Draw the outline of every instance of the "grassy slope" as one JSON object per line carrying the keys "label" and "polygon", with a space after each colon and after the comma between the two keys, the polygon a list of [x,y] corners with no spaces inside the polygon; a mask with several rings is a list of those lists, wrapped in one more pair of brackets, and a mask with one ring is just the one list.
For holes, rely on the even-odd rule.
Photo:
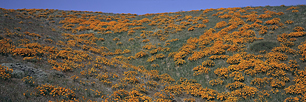
{"label": "grassy slope", "polygon": [[[234,82],[232,77],[228,78],[221,78],[224,82],[222,85],[212,86],[208,82],[219,77],[214,72],[217,68],[230,66],[225,59],[212,60],[217,64],[213,67],[209,67],[211,70],[207,73],[194,76],[193,68],[199,65],[204,61],[208,60],[211,55],[199,59],[195,61],[188,60],[192,53],[183,58],[187,63],[180,65],[175,64],[174,58],[167,55],[172,52],[178,52],[183,45],[185,45],[190,37],[194,37],[198,38],[209,29],[215,27],[216,23],[223,21],[229,22],[230,18],[223,19],[211,15],[221,12],[227,13],[229,10],[217,9],[204,13],[203,10],[160,14],[145,15],[115,14],[109,13],[87,12],[51,10],[38,10],[32,14],[25,10],[17,10],[9,11],[2,8],[0,19],[2,23],[0,25],[1,37],[11,39],[17,47],[23,47],[17,41],[25,38],[30,40],[30,43],[38,43],[45,46],[53,46],[61,50],[67,50],[68,45],[55,44],[60,41],[69,41],[61,33],[68,33],[74,35],[94,33],[94,37],[106,39],[103,41],[93,41],[89,44],[79,43],[81,46],[86,45],[95,48],[99,48],[103,46],[108,48],[110,52],[115,52],[116,48],[123,50],[127,49],[131,51],[130,53],[122,54],[117,55],[125,58],[132,56],[141,51],[148,53],[148,56],[143,57],[130,60],[122,60],[134,66],[142,66],[147,70],[158,70],[160,75],[166,73],[176,80],[181,78],[194,79],[204,87],[215,90],[219,93],[226,92],[231,92],[225,86],[229,83]],[[127,76],[123,74],[129,70],[133,71],[135,69],[119,66],[101,64],[103,68],[97,68],[95,73],[99,74],[108,73],[114,73],[118,75],[118,78],[108,78],[113,84],[106,84],[97,79],[97,75],[92,74],[82,75],[80,72],[91,69],[97,56],[101,56],[101,54],[82,49],[82,47],[74,47],[70,46],[72,50],[82,51],[92,57],[92,60],[86,60],[76,63],[85,65],[86,66],[76,68],[71,71],[63,71],[65,77],[57,77],[53,75],[52,66],[48,61],[48,56],[53,54],[42,56],[37,56],[43,59],[38,61],[26,61],[22,60],[24,56],[14,56],[10,53],[2,53],[0,63],[9,63],[14,62],[23,63],[41,69],[50,74],[47,80],[39,80],[39,78],[34,78],[38,85],[47,83],[73,89],[76,94],[76,98],[80,101],[93,100],[97,101],[106,100],[92,91],[87,91],[91,89],[100,91],[110,100],[115,100],[112,94],[120,89],[111,88],[114,84],[125,83],[121,81]],[[274,15],[270,18],[263,19],[257,18],[264,22],[260,24],[268,27],[272,26],[263,23],[274,18],[281,18],[280,22],[284,24],[283,26],[276,25],[280,28],[273,30],[268,29],[268,33],[260,35],[257,28],[250,28],[255,32],[256,36],[264,38],[263,40],[258,40],[251,43],[244,43],[239,45],[245,45],[246,53],[258,55],[260,50],[265,50],[269,51],[276,46],[280,46],[280,42],[277,41],[277,35],[294,32],[293,29],[298,26],[305,28],[305,6],[296,6],[299,12],[292,12],[292,10],[285,10],[292,6],[277,6],[273,7],[267,6],[265,7],[251,7],[256,9],[241,8],[246,10],[246,13],[255,12],[259,15],[264,14],[266,10],[277,12],[283,12],[283,15]],[[138,21],[144,18],[148,18],[151,22],[145,22],[140,26],[128,26],[130,29],[134,27],[147,27],[144,29],[135,31],[132,35],[127,32],[104,34],[107,31],[96,31],[91,29],[78,31],[73,33],[65,28],[63,23],[58,23],[71,15],[75,15],[76,18],[80,18],[83,16],[76,13],[84,14],[88,14],[86,20],[93,16],[101,16],[100,22],[110,22],[105,18],[110,18],[114,21],[118,21],[128,19],[128,23],[140,23]],[[11,78],[11,80],[1,80],[1,95],[0,99],[6,101],[14,101],[23,100],[27,101],[50,100],[54,101],[67,98],[38,95],[30,95],[30,91],[35,91],[35,87],[29,85],[16,78]],[[155,102],[159,99],[167,99],[181,101],[186,98],[193,98],[199,101],[207,100],[197,96],[194,97],[185,93],[180,95],[174,95],[174,98],[162,98],[154,96],[154,93],[163,91],[165,87],[173,85],[178,85],[173,82],[161,82],[162,78],[155,80],[151,77],[145,78],[148,73],[139,71],[139,74],[134,76],[139,79],[139,83],[133,84],[128,84],[124,89],[128,91],[135,90],[139,90],[135,86],[144,84],[150,80],[160,84],[154,89],[147,89],[148,85],[145,85],[147,92],[139,92],[146,96],[150,96]],[[205,28],[196,28],[192,31],[187,30],[192,26],[196,26],[196,24],[187,25],[180,31],[176,32],[175,29],[168,29],[170,33],[165,33],[164,27],[174,24],[180,25],[180,22],[184,21],[188,22],[188,19],[183,18],[189,15],[193,17],[202,17],[209,20]],[[147,62],[147,59],[155,55],[151,54],[149,50],[142,47],[149,43],[164,48],[168,47],[171,51],[159,51],[157,54],[163,53],[166,57],[161,59],[157,59],[152,62]],[[277,95],[269,91],[270,97],[263,97],[270,101],[282,101],[291,96],[295,97],[295,94],[291,95],[286,94],[285,97],[280,97],[280,94],[284,93],[284,89],[291,85],[295,84],[293,74],[287,74],[291,81],[286,83],[285,87],[276,88],[281,91]],[[288,59],[280,62],[288,65],[289,60],[295,59],[302,70],[306,66],[304,62],[298,59],[301,55],[286,54]],[[246,75],[242,72],[245,78],[243,82],[248,86],[256,87],[250,84],[251,80],[257,77],[267,77],[264,72],[253,76]],[[305,41],[305,36],[298,37],[291,48],[298,51],[298,45]],[[165,46],[167,40],[160,40],[161,36],[169,40],[178,38],[179,40],[174,42],[170,42],[170,45]],[[244,100],[241,96],[239,101],[248,101],[261,98],[258,93],[254,98],[248,98]],[[26,31],[41,35],[40,38],[30,36],[23,33]],[[151,31],[154,33],[146,34],[146,38],[141,38],[142,30],[147,31]],[[9,29],[10,32],[17,32],[24,37],[18,37],[18,34],[14,35],[9,35],[5,28]],[[223,54],[231,56],[240,52],[227,51]],[[240,29],[243,25],[238,25],[238,28],[227,32],[229,34]],[[247,18],[240,18],[247,24],[253,24],[254,22],[247,21]],[[266,88],[258,88],[260,91],[272,89],[270,85]],[[70,78],[74,75],[81,77],[75,81]],[[293,20],[294,24],[285,24],[286,20]],[[158,21],[156,26],[148,25],[153,21]],[[220,32],[223,28],[215,28],[215,33]],[[80,25],[76,23],[71,29],[77,28]],[[115,57],[116,55],[107,55],[108,59]],[[160,30],[163,32],[159,35],[153,35]],[[201,48],[196,48],[191,51],[201,51]],[[152,64],[158,64],[160,67],[152,67]],[[119,41],[112,41],[115,37],[119,38]],[[46,39],[53,39],[52,43],[46,41]],[[79,38],[86,40],[92,40],[92,38]],[[149,39],[149,42],[141,42],[145,39]],[[64,60],[60,58],[55,58],[60,62]],[[46,17],[36,17],[40,15],[46,15]],[[117,42],[122,42],[122,45],[117,45]],[[206,45],[208,49],[213,45]],[[129,41],[130,38],[134,38],[134,41]],[[241,15],[249,15],[242,12]],[[18,93],[12,90],[20,90]],[[27,93],[26,97],[21,93]],[[196,21],[201,24],[202,20]],[[61,15],[61,17],[56,17],[56,15]],[[275,41],[275,45],[270,43]],[[106,25],[101,28],[107,28]],[[173,90],[169,92],[176,93]],[[217,98],[213,100],[220,101]],[[33,18],[25,18],[28,16]],[[63,12],[67,13],[64,16]],[[20,23],[21,20],[25,23]],[[19,27],[22,29],[15,29]],[[264,45],[269,47],[262,47]],[[160,21],[166,21],[163,23]]]}

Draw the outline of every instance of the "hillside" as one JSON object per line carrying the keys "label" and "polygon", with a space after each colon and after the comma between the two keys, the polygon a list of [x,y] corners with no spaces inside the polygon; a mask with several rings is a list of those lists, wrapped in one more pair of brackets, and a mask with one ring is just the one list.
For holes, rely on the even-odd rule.
{"label": "hillside", "polygon": [[236,102],[263,101],[273,102],[280,101],[291,102],[306,101],[306,34],[305,30],[306,24],[306,5],[288,6],[282,5],[280,6],[248,7],[224,8],[186,11],[140,15],[132,14],[117,14],[100,12],[80,11],[69,11],[49,9],[8,9],[0,8],[0,102],[15,102],[19,101],[34,102],[78,101],[82,102],[89,101],[110,102],[114,101],[131,102],[192,102],[215,101],[232,101]]}

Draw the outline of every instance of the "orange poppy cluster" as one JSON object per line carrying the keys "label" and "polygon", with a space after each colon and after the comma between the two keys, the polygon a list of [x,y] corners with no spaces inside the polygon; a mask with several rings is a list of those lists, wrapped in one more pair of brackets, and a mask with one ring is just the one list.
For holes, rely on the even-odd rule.
{"label": "orange poppy cluster", "polygon": [[57,86],[56,86],[49,84],[43,84],[36,87],[36,88],[38,92],[37,93],[44,96],[49,95],[54,97],[57,96],[61,96],[65,98],[63,99],[69,99],[74,100],[76,95],[75,96],[75,92],[72,90],[68,88]]}
{"label": "orange poppy cluster", "polygon": [[145,39],[141,41],[145,43],[151,41],[149,39]]}
{"label": "orange poppy cluster", "polygon": [[269,77],[271,78],[263,77],[265,78],[254,78],[251,82],[250,84],[255,86],[259,88],[263,88],[268,86],[266,85],[270,83],[269,82],[274,78]]}
{"label": "orange poppy cluster", "polygon": [[210,69],[206,67],[211,67],[215,66],[215,62],[212,61],[212,60],[208,60],[201,63],[203,64],[193,68],[194,74],[193,75],[195,76],[205,73],[207,74],[211,69]]}
{"label": "orange poppy cluster", "polygon": [[144,46],[142,48],[150,50],[151,49],[156,49],[156,46],[150,43],[149,43]]}
{"label": "orange poppy cluster", "polygon": [[195,76],[205,73],[207,74],[211,69],[207,68],[208,67],[204,67],[200,65],[198,66],[193,68],[194,74],[193,75]]}
{"label": "orange poppy cluster", "polygon": [[268,20],[264,23],[270,25],[276,24],[279,24],[280,20],[280,18],[273,18],[272,20]]}
{"label": "orange poppy cluster", "polygon": [[299,12],[299,10],[292,10],[293,13]]}
{"label": "orange poppy cluster", "polygon": [[28,76],[21,79],[23,80],[21,81],[25,82],[25,83],[30,85],[31,86],[35,86],[36,84],[33,78],[33,77]]}
{"label": "orange poppy cluster", "polygon": [[103,83],[108,85],[112,84],[112,83],[109,78],[118,78],[118,75],[113,73],[109,73],[107,72],[105,73],[100,73],[97,75],[96,76],[97,80],[98,79]]}
{"label": "orange poppy cluster", "polygon": [[243,82],[245,80],[243,74],[239,72],[235,71],[236,72],[233,72],[228,76],[233,77],[234,77],[234,81],[238,81]]}
{"label": "orange poppy cluster", "polygon": [[0,53],[3,54],[7,54],[12,53],[10,52],[14,50],[12,49],[16,47],[16,46],[10,43],[12,42],[11,39],[3,38],[5,39],[1,39],[0,42],[0,44],[3,46],[0,46],[0,50],[1,52]]}
{"label": "orange poppy cluster", "polygon": [[209,81],[209,83],[211,86],[222,85],[224,81],[219,78],[218,79],[214,79]]}
{"label": "orange poppy cluster", "polygon": [[13,69],[11,69],[5,66],[0,65],[0,77],[3,79],[7,79],[11,78],[11,74],[13,71]]}
{"label": "orange poppy cluster", "polygon": [[135,58],[140,58],[148,55],[148,54],[142,51],[139,52],[135,54]]}
{"label": "orange poppy cluster", "polygon": [[228,78],[229,71],[228,68],[222,67],[223,68],[218,68],[214,70],[214,72],[217,76],[218,74],[218,77],[224,78]]}
{"label": "orange poppy cluster", "polygon": [[24,34],[34,37],[40,38],[42,37],[38,34],[28,32],[24,32]]}
{"label": "orange poppy cluster", "polygon": [[295,22],[291,20],[288,20],[284,23],[289,24],[293,24]]}
{"label": "orange poppy cluster", "polygon": [[[298,26],[293,29],[293,30],[297,32],[304,31],[304,29],[303,27]],[[305,33],[306,32],[304,32],[304,33]]]}
{"label": "orange poppy cluster", "polygon": [[[25,36],[17,32],[11,32],[9,29],[5,28],[4,27],[5,32],[4,32],[6,36],[13,37],[23,37]],[[21,29],[20,27],[15,27],[14,29],[18,31],[22,30]]]}
{"label": "orange poppy cluster", "polygon": [[230,57],[227,55],[213,55],[209,57],[211,60],[220,59],[226,59]]}
{"label": "orange poppy cluster", "polygon": [[154,68],[159,67],[159,65],[157,64],[152,64],[151,66]]}
{"label": "orange poppy cluster", "polygon": [[221,28],[227,26],[227,22],[223,21],[219,22],[218,22],[214,28]]}
{"label": "orange poppy cluster", "polygon": [[148,61],[146,62],[152,62],[156,60],[156,56],[152,56],[146,60]]}
{"label": "orange poppy cluster", "polygon": [[301,45],[298,46],[299,51],[300,49],[300,54],[302,57],[303,58],[299,58],[303,61],[306,61],[306,41],[304,42],[302,42]]}

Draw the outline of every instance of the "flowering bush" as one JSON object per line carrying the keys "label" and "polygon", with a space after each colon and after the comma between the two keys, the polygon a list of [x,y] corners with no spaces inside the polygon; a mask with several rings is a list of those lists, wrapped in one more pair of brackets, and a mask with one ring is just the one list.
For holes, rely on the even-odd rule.
{"label": "flowering bush", "polygon": [[144,46],[142,48],[150,50],[151,49],[155,49],[156,47],[157,46],[150,44],[152,43],[149,43]]}
{"label": "flowering bush", "polygon": [[14,49],[16,46],[12,44],[11,43],[11,39],[8,39],[4,38],[0,40],[0,46],[1,44],[0,49],[0,54],[7,55],[5,54],[10,54]]}
{"label": "flowering bush", "polygon": [[293,29],[293,30],[297,32],[304,31],[304,28],[299,26],[298,26]]}
{"label": "flowering bush", "polygon": [[185,63],[186,63],[186,61],[181,59],[179,59],[175,61],[176,66],[177,65],[181,65]]}
{"label": "flowering bush", "polygon": [[20,55],[25,57],[28,56],[29,57],[43,54],[43,52],[40,53],[35,51],[35,50],[27,48],[17,48],[12,51],[13,55]]}
{"label": "flowering bush", "polygon": [[202,20],[202,23],[204,24],[209,22],[209,19],[206,19]]}
{"label": "flowering bush", "polygon": [[243,77],[242,73],[236,71],[234,72],[233,72],[228,76],[233,77],[234,77],[234,81],[238,81],[243,82],[244,80],[244,75]]}
{"label": "flowering bush", "polygon": [[214,79],[209,81],[209,83],[211,86],[222,85],[224,81],[219,78],[218,79]]}
{"label": "flowering bush", "polygon": [[266,77],[262,78],[256,78],[252,80],[250,84],[253,85],[254,85],[259,88],[263,88],[267,86],[271,81],[273,78],[269,78]]}
{"label": "flowering bush", "polygon": [[128,42],[129,41],[134,41],[134,38],[129,38]]}
{"label": "flowering bush", "polygon": [[242,88],[246,86],[247,85],[238,81],[233,82],[235,83],[230,83],[226,85],[226,89],[227,88],[231,90],[235,90],[239,88]]}
{"label": "flowering bush", "polygon": [[159,65],[157,64],[152,64],[151,66],[155,68],[155,67],[159,67]]}
{"label": "flowering bush", "polygon": [[211,67],[215,66],[215,62],[214,62],[211,60],[207,60],[202,62],[202,66],[207,66]]}
{"label": "flowering bush", "polygon": [[283,101],[286,102],[299,102],[300,101],[299,97],[288,97]]}
{"label": "flowering bush", "polygon": [[115,41],[119,41],[120,39],[116,37],[112,40]]}
{"label": "flowering bush", "polygon": [[148,55],[148,54],[142,51],[139,52],[135,54],[135,58],[140,58]]}
{"label": "flowering bush", "polygon": [[293,6],[286,9],[287,10],[298,9],[300,7],[295,7]]}
{"label": "flowering bush", "polygon": [[288,56],[282,53],[278,52],[271,52],[267,54],[264,56],[267,58],[269,58],[281,60],[287,60]]}
{"label": "flowering bush", "polygon": [[74,99],[76,96],[74,91],[70,89],[64,87],[49,85],[51,84],[41,84],[43,85],[39,85],[39,86],[35,88],[39,91],[36,93],[43,95],[43,96],[50,95],[54,97],[57,96],[61,96],[65,99]]}
{"label": "flowering bush", "polygon": [[214,28],[221,28],[227,26],[227,22],[223,21],[219,22],[218,22]]}
{"label": "flowering bush", "polygon": [[13,71],[13,69],[11,69],[5,66],[0,65],[0,77],[3,79],[7,79],[11,78],[11,74]]}
{"label": "flowering bush", "polygon": [[116,45],[122,45],[124,43],[120,42],[117,42]]}
{"label": "flowering bush", "polygon": [[193,98],[187,98],[189,99],[185,98],[184,101],[185,102],[195,102],[197,101]]}
{"label": "flowering bush", "polygon": [[278,29],[278,26],[274,25],[273,25],[269,27],[269,29],[274,30]]}
{"label": "flowering bush", "polygon": [[27,77],[22,78],[22,81],[31,86],[35,86],[36,84],[34,81],[33,77],[31,77],[27,76]]}
{"label": "flowering bush", "polygon": [[294,23],[294,21],[290,20],[285,21],[286,24],[290,24]]}
{"label": "flowering bush", "polygon": [[41,37],[41,35],[35,33],[31,33],[26,31],[26,32],[23,33],[32,37],[42,38]]}
{"label": "flowering bush", "polygon": [[302,57],[303,58],[299,58],[301,59],[299,60],[306,61],[306,41],[304,42],[302,42],[302,44],[298,46],[298,48],[300,51],[299,52]]}
{"label": "flowering bush", "polygon": [[[196,52],[192,52],[194,53],[187,59],[192,61],[197,60],[206,56],[209,54],[207,51],[194,51]],[[183,54],[183,53],[182,52],[182,54]],[[185,54],[185,53],[184,52],[184,54]]]}
{"label": "flowering bush", "polygon": [[111,96],[113,99],[119,101],[117,100],[122,100],[129,95],[128,91],[124,90],[125,89],[122,89],[114,91],[112,95]]}
{"label": "flowering bush", "polygon": [[266,19],[267,18],[271,18],[272,17],[271,14],[263,14],[259,15],[259,18]]}
{"label": "flowering bush", "polygon": [[198,66],[193,68],[193,71],[196,71],[192,74],[195,76],[205,73],[207,74],[211,69],[207,68],[208,67],[204,67],[201,65]]}
{"label": "flowering bush", "polygon": [[145,43],[151,41],[149,39],[145,39],[141,41]]}
{"label": "flowering bush", "polygon": [[113,84],[112,83],[109,78],[118,78],[118,76],[113,74],[107,73],[98,73],[100,74],[96,75],[97,80],[98,79],[103,83],[107,85]]}
{"label": "flowering bush", "polygon": [[292,10],[293,13],[299,12],[299,10]]}
{"label": "flowering bush", "polygon": [[216,59],[226,59],[230,57],[227,55],[211,55],[213,56],[208,57],[213,60]]}
{"label": "flowering bush", "polygon": [[271,86],[274,88],[281,88],[285,86],[285,82],[283,81],[281,81],[277,79],[273,79],[271,82]]}
{"label": "flowering bush", "polygon": [[274,18],[271,20],[269,20],[264,23],[270,25],[276,24],[279,24],[280,20],[280,18]]}
{"label": "flowering bush", "polygon": [[151,56],[151,57],[147,59],[147,62],[152,62],[156,60],[156,57],[155,56]]}
{"label": "flowering bush", "polygon": [[161,59],[165,57],[165,55],[161,53],[160,54],[156,54],[156,58],[159,59]]}
{"label": "flowering bush", "polygon": [[229,71],[228,68],[223,67],[221,68],[217,68],[214,72],[217,76],[223,78],[227,78],[228,76]]}
{"label": "flowering bush", "polygon": [[241,88],[241,90],[235,90],[231,92],[232,95],[242,97],[245,99],[247,99],[254,98],[257,93],[258,93],[258,89],[254,87],[247,86],[243,86],[245,87]]}

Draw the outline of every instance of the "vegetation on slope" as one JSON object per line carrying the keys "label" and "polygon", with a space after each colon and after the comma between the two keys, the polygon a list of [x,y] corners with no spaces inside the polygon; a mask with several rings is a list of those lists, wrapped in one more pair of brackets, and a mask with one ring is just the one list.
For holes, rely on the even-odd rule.
{"label": "vegetation on slope", "polygon": [[0,54],[1,58],[0,63],[21,63],[38,69],[48,73],[46,78],[35,76],[26,71],[17,77],[15,69],[8,66],[0,65],[1,78],[0,97],[1,101],[104,101],[139,101],[143,102],[158,101],[182,101],[186,102],[203,101],[306,101],[305,67],[306,55],[305,21],[306,9],[304,5],[292,6],[283,6],[245,7],[211,9],[139,15],[133,14],[118,14],[83,11],[67,11],[48,9],[7,9],[1,8],[0,13]]}

